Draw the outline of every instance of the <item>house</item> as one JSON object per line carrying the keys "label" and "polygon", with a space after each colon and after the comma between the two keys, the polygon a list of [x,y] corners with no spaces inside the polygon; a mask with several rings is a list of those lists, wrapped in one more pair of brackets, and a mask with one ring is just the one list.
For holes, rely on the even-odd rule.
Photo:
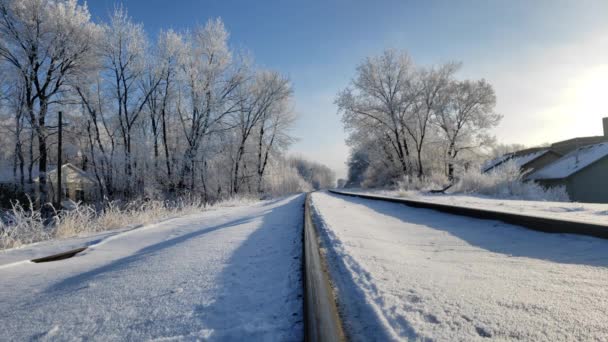
{"label": "house", "polygon": [[[63,198],[72,200],[77,202],[82,201],[91,202],[99,198],[99,190],[98,183],[94,176],[69,163],[67,163],[62,166],[62,190]],[[49,198],[56,198],[57,180],[57,168],[47,172],[47,178],[49,186]],[[40,181],[36,177],[35,182]]]}
{"label": "house", "polygon": [[608,118],[603,118],[603,124],[604,136],[579,137],[554,143],[547,147],[528,149],[507,154],[488,162],[482,166],[482,171],[486,173],[496,169],[508,162],[513,162],[519,167],[526,181],[534,181],[545,187],[564,186],[573,201],[608,203]]}
{"label": "house", "polygon": [[565,186],[571,200],[579,202],[587,202],[608,203],[608,142],[580,147],[564,156],[556,161],[538,170],[527,177],[528,180],[533,180],[546,187]]}

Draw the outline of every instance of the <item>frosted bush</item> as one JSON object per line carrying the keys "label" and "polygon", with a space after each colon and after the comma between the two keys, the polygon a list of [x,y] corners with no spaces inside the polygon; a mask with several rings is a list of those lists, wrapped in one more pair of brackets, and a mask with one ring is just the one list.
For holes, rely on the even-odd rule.
{"label": "frosted bush", "polygon": [[33,206],[31,202],[25,208],[18,202],[13,205],[11,210],[4,212],[0,218],[0,249],[10,248],[32,243],[39,241],[48,239],[54,236],[54,229],[45,225],[40,211],[32,210]]}
{"label": "frosted bush", "polygon": [[433,173],[429,175],[420,177],[408,176],[403,177],[397,184],[399,191],[403,192],[414,191],[428,191],[432,190],[443,189],[448,182],[447,176],[437,173]]}
{"label": "frosted bush", "polygon": [[532,181],[524,181],[519,166],[512,162],[508,162],[486,173],[482,173],[478,170],[468,170],[461,175],[452,190],[453,192],[458,193],[480,194],[494,197],[520,199],[525,200],[535,200],[565,202],[569,200],[565,187],[544,188],[537,183]]}
{"label": "frosted bush", "polygon": [[[65,210],[55,215],[52,219],[45,222],[39,210],[34,210],[31,202],[27,208],[16,202],[12,209],[2,214],[0,221],[0,249],[14,248],[19,246],[55,238],[66,238],[136,225],[148,224],[173,217],[197,213],[209,208],[202,199],[196,196],[185,196],[178,199],[169,201],[145,200],[137,200],[122,205],[118,202],[109,202],[100,210],[96,210],[93,206],[73,203],[70,210]],[[257,200],[252,197],[240,197],[236,196],[211,205],[216,207],[237,206],[252,203]]]}
{"label": "frosted bush", "polygon": [[76,203],[73,209],[60,215],[56,216],[56,225],[55,238],[61,238],[79,235],[83,233],[92,232],[97,230],[95,225],[96,211],[92,207]]}

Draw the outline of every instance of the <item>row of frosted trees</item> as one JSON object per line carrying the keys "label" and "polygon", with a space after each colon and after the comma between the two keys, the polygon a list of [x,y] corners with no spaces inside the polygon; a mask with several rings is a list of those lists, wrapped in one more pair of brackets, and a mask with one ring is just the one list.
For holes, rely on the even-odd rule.
{"label": "row of frosted trees", "polygon": [[407,53],[388,49],[383,54],[365,59],[358,67],[350,86],[338,94],[336,102],[349,136],[348,142],[352,149],[349,161],[349,177],[352,185],[382,186],[406,178],[410,180],[440,176],[452,182],[457,171],[465,168],[469,163],[478,159],[481,151],[495,143],[488,131],[499,123],[501,116],[494,111],[496,97],[492,86],[484,80],[461,80],[456,77],[461,63],[447,63],[439,66],[425,67],[415,65]]}
{"label": "row of frosted trees", "polygon": [[124,9],[118,7],[106,22],[93,22],[86,6],[74,0],[0,0],[0,62],[2,98],[2,126],[11,133],[2,138],[2,158],[12,160],[13,174],[17,183],[24,187],[38,176],[37,191],[41,203],[48,203],[48,171],[54,162],[57,143],[57,112],[62,110],[66,122],[61,150],[66,159],[77,164],[95,177],[101,197],[164,196],[183,193],[199,193],[207,201],[242,193],[284,193],[302,190],[308,185],[293,166],[281,156],[293,140],[288,132],[294,121],[292,106],[293,89],[288,79],[275,71],[256,68],[248,55],[228,46],[229,34],[219,18],[185,32],[161,31],[156,41],[150,43],[141,24],[133,22]]}

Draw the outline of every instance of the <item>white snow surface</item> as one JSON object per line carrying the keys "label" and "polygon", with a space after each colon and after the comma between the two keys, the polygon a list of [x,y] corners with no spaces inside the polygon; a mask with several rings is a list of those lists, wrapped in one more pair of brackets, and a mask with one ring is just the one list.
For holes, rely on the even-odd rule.
{"label": "white snow surface", "polygon": [[446,214],[426,209],[417,209],[394,203],[315,192],[312,201],[341,311],[350,338],[355,341],[378,340],[414,340],[469,341],[488,339],[537,341],[604,340],[608,337],[608,241],[589,237],[542,233],[494,221],[474,219]]}
{"label": "white snow surface", "polygon": [[560,179],[565,178],[581,170],[596,161],[608,155],[608,143],[602,143],[581,147],[571,152],[554,162],[535,172],[528,177],[530,179]]}
{"label": "white snow surface", "polygon": [[482,196],[470,195],[448,194],[429,194],[413,191],[406,192],[390,190],[350,189],[338,189],[338,191],[371,195],[382,197],[397,198],[466,207],[542,217],[598,224],[608,226],[608,204],[589,203],[567,202],[535,201],[492,198]]}
{"label": "white snow surface", "polygon": [[[83,239],[95,242],[86,251],[66,260],[37,264],[26,261],[12,264],[6,261],[0,270],[0,341],[40,340],[101,340],[105,341],[178,340],[265,340],[300,341],[303,337],[303,317],[301,261],[302,215],[304,196],[299,195],[247,206],[215,209],[197,214],[168,220],[142,228]],[[74,248],[77,243],[73,239],[64,241],[66,249]],[[58,250],[63,241],[55,241],[52,245],[48,250]]]}
{"label": "white snow surface", "polygon": [[[74,237],[58,239],[48,240],[30,244],[10,249],[0,250],[0,269],[10,267],[16,263],[20,263],[33,259],[40,258],[64,252],[78,248],[92,246],[103,242],[113,236],[122,234],[133,229],[140,229],[143,225],[134,225],[130,227]],[[156,226],[156,224],[142,227],[146,228]]]}

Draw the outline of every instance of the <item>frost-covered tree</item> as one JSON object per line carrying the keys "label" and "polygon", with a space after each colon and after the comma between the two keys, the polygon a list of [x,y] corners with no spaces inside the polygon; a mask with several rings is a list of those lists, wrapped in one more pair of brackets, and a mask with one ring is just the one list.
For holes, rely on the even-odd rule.
{"label": "frost-covered tree", "polygon": [[409,118],[411,108],[415,105],[416,95],[413,77],[415,71],[413,63],[409,55],[392,50],[386,50],[382,55],[368,58],[357,67],[357,74],[351,82],[351,86],[340,92],[336,100],[339,112],[347,130],[370,129],[382,131],[389,140],[403,174],[408,174],[410,167],[409,159],[410,153],[405,126]]}
{"label": "frost-covered tree", "polygon": [[[232,189],[233,193],[238,193],[243,180],[251,177],[248,174],[242,175],[242,166],[243,158],[246,153],[248,143],[258,127],[262,130],[273,113],[284,102],[289,100],[292,94],[292,90],[290,85],[288,79],[275,72],[267,71],[261,71],[252,76],[250,82],[243,82],[239,92],[239,109],[235,116],[234,125],[238,131],[237,146],[236,150]],[[258,147],[258,157],[256,167],[257,176],[263,175],[264,166],[260,154],[263,148]],[[263,130],[260,134],[264,134]],[[270,143],[275,142],[271,140]]]}
{"label": "frost-covered tree", "polygon": [[[285,156],[286,150],[293,141],[290,131],[294,121],[292,88],[287,78],[273,70],[262,70],[229,46],[229,34],[221,20],[215,19],[188,32],[161,31],[156,42],[149,42],[142,24],[134,22],[123,7],[118,7],[108,19],[97,24],[91,22],[87,8],[74,0],[0,0],[0,131],[0,162],[10,160],[21,183],[32,181],[32,168],[37,164],[40,169],[40,203],[47,203],[46,167],[57,162],[57,153],[48,153],[50,146],[57,146],[54,115],[60,109],[69,124],[64,130],[61,155],[64,161],[78,165],[96,178],[100,198],[128,200],[137,197],[171,198],[185,194],[200,195],[204,202],[212,202],[239,193],[278,194],[312,188]],[[326,175],[307,179],[317,185],[327,183]]]}
{"label": "frost-covered tree", "polygon": [[196,29],[185,38],[186,43],[184,57],[181,64],[182,78],[181,95],[177,108],[187,146],[185,153],[179,181],[179,188],[194,188],[197,157],[201,151],[202,144],[209,134],[224,128],[222,124],[227,115],[238,112],[240,105],[240,98],[237,90],[245,78],[245,67],[236,64],[227,42],[229,35],[220,19],[216,19],[208,22],[205,26]]}
{"label": "frost-covered tree", "polygon": [[336,185],[335,173],[328,167],[322,164],[304,159],[305,158],[292,157],[290,160],[291,165],[296,169],[301,177],[316,190],[332,188]]}
{"label": "frost-covered tree", "polygon": [[113,12],[109,24],[103,26],[103,39],[101,43],[101,52],[106,76],[107,90],[106,96],[112,96],[114,100],[112,108],[117,115],[124,158],[125,181],[124,186],[125,193],[130,193],[133,183],[133,169],[137,167],[134,163],[132,152],[133,140],[133,131],[151,95],[155,90],[160,82],[160,77],[154,77],[146,87],[141,86],[147,68],[152,67],[147,63],[148,43],[142,24],[134,23],[122,7],[118,7]]}
{"label": "frost-covered tree", "polygon": [[423,149],[426,145],[429,132],[432,128],[432,120],[438,111],[442,110],[449,98],[448,90],[454,74],[460,66],[454,63],[449,63],[436,68],[420,68],[413,81],[414,85],[415,98],[411,113],[404,126],[413,143],[416,152],[417,170],[417,176],[420,177],[424,176],[423,155]]}
{"label": "frost-covered tree", "polygon": [[351,182],[373,186],[395,184],[399,178],[423,178],[440,172],[453,179],[455,165],[461,161],[464,165],[481,146],[492,141],[487,131],[500,121],[501,116],[494,112],[496,97],[490,84],[485,81],[458,80],[455,75],[461,64],[451,63],[430,67],[416,66],[405,52],[387,50],[381,55],[365,59],[357,68],[356,74],[349,87],[339,93],[336,102],[338,109],[349,135],[348,142],[353,151],[352,156],[364,153],[369,157],[363,181],[359,180],[360,175],[354,167]]}
{"label": "frost-covered tree", "polygon": [[363,149],[359,149],[355,150],[352,150],[347,162],[348,168],[348,180],[346,184],[347,187],[360,187],[365,179],[365,174],[370,164],[370,159],[367,151]]}
{"label": "frost-covered tree", "polygon": [[154,151],[154,168],[157,174],[159,173],[161,149],[164,158],[165,178],[168,182],[170,187],[172,187],[174,169],[170,154],[169,139],[169,127],[173,118],[172,105],[178,95],[178,74],[180,71],[180,61],[183,57],[184,49],[184,43],[182,35],[171,30],[167,31],[162,31],[159,36],[154,57],[154,67],[148,69],[144,82],[144,87],[145,91],[150,91],[150,97],[147,103],[152,131]]}
{"label": "frost-covered tree", "polygon": [[289,96],[274,103],[262,116],[258,124],[256,140],[257,140],[257,159],[256,163],[257,179],[257,190],[260,194],[264,192],[264,179],[267,173],[267,167],[272,157],[280,157],[283,152],[294,142],[294,138],[290,134],[290,129],[295,121],[296,117],[292,109],[291,100]]}
{"label": "frost-covered tree", "polygon": [[69,83],[90,69],[89,62],[94,58],[95,42],[98,36],[97,26],[91,22],[87,6],[78,4],[77,0],[0,0],[0,60],[10,66],[19,76],[24,93],[25,110],[37,138],[38,151],[39,184],[40,204],[47,203],[47,167],[48,155],[47,140],[49,133],[49,125],[46,118],[50,108],[61,101]]}
{"label": "frost-covered tree", "polygon": [[466,80],[452,83],[449,89],[449,96],[447,105],[442,107],[435,116],[436,123],[443,133],[447,144],[446,152],[448,172],[448,177],[453,180],[454,174],[454,164],[458,154],[465,150],[469,150],[480,147],[488,139],[487,130],[498,124],[502,116],[494,111],[496,96],[492,86],[485,80],[474,81]]}

